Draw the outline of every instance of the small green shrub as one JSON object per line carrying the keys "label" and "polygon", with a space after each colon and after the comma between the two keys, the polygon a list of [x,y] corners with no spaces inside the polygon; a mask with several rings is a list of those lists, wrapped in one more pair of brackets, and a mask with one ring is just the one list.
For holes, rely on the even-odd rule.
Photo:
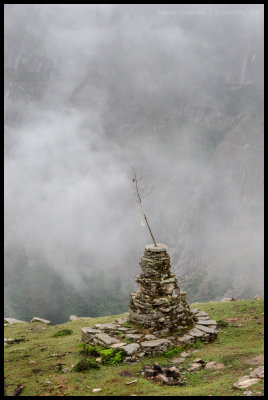
{"label": "small green shrub", "polygon": [[133,325],[130,321],[126,321],[123,325],[124,327],[131,328],[133,327]]}
{"label": "small green shrub", "polygon": [[73,330],[69,329],[64,329],[60,331],[59,331],[53,335],[51,336],[54,337],[60,337],[69,335],[73,334]]}
{"label": "small green shrub", "polygon": [[203,347],[204,345],[198,337],[195,342],[196,343],[193,343],[192,347],[195,349],[199,349]]}
{"label": "small green shrub", "polygon": [[124,333],[120,331],[116,331],[116,334],[121,337],[124,337]]}
{"label": "small green shrub", "polygon": [[100,356],[102,359],[102,363],[105,365],[115,365],[121,363],[123,360],[125,352],[121,349],[110,349],[98,348],[98,352]]}
{"label": "small green shrub", "polygon": [[228,326],[229,325],[226,321],[220,320],[218,320],[217,322],[216,320],[218,327],[223,328]]}
{"label": "small green shrub", "polygon": [[172,357],[176,355],[178,355],[184,350],[186,346],[184,345],[183,345],[179,347],[169,346],[168,351],[167,350],[164,354],[165,357]]}
{"label": "small green shrub", "polygon": [[122,362],[125,355],[125,353],[123,349],[107,349],[101,346],[93,346],[89,344],[81,344],[77,345],[81,348],[82,346],[82,352],[83,354],[102,358],[102,364],[107,365],[114,365],[118,364]]}
{"label": "small green shrub", "polygon": [[98,357],[99,355],[98,347],[97,349],[96,347],[89,344],[84,344],[82,351],[84,354],[93,356]]}
{"label": "small green shrub", "polygon": [[100,365],[98,364],[93,360],[89,358],[85,359],[84,359],[79,362],[73,367],[73,371],[76,372],[80,372],[85,371],[91,369],[99,369],[100,367]]}

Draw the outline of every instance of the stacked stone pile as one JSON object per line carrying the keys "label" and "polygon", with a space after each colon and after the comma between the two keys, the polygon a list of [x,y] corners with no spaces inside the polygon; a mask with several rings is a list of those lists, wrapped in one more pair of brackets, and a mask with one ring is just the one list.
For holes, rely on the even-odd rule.
{"label": "stacked stone pile", "polygon": [[141,262],[142,273],[136,278],[140,288],[130,296],[130,311],[120,318],[111,323],[97,324],[92,327],[82,327],[82,341],[89,344],[114,349],[118,348],[123,349],[126,355],[125,362],[137,362],[143,356],[166,352],[172,346],[179,346],[194,343],[197,338],[205,342],[209,342],[217,337],[217,323],[209,318],[208,314],[197,308],[191,311],[186,301],[186,294],[180,291],[175,275],[171,275],[170,268],[170,261],[167,251],[167,246],[160,244],[156,248],[152,245],[146,246]]}
{"label": "stacked stone pile", "polygon": [[159,243],[157,246],[151,245],[146,246],[144,254],[140,262],[142,273],[137,276],[136,280],[139,285],[139,290],[131,295],[130,304],[130,318],[134,323],[139,324],[157,334],[166,334],[173,331],[182,333],[194,325],[193,315],[186,301],[186,293],[180,291],[176,276],[171,274],[170,267],[170,258],[167,252],[167,246]]}

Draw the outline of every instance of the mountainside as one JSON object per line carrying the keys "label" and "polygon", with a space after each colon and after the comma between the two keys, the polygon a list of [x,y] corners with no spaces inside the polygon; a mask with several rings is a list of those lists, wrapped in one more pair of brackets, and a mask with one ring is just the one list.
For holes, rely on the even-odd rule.
{"label": "mountainside", "polygon": [[[248,388],[240,389],[233,387],[240,377],[249,375],[258,367],[263,365],[263,299],[234,301],[223,303],[207,303],[193,304],[192,308],[198,307],[209,314],[211,318],[222,321],[216,341],[206,345],[198,343],[192,347],[174,349],[167,354],[151,357],[146,357],[138,364],[100,365],[100,369],[92,369],[82,372],[75,372],[71,368],[84,358],[79,346],[81,335],[81,328],[85,326],[92,326],[97,323],[111,322],[115,316],[88,319],[69,322],[59,325],[51,326],[40,323],[22,323],[5,326],[5,338],[17,340],[6,341],[4,365],[5,369],[5,386],[7,395],[11,395],[19,384],[23,386],[21,396],[128,396],[133,394],[140,396],[241,396],[250,391],[252,395],[263,396],[263,379],[258,379],[249,383],[255,383]],[[144,365],[152,365],[156,362],[161,366],[168,366],[173,365],[178,367],[184,386],[170,386],[156,382],[144,377],[140,373]],[[187,370],[196,358],[202,359],[206,364],[213,361],[217,363],[217,369],[202,368],[191,372]],[[68,335],[52,336],[64,330],[70,330]],[[92,392],[97,388],[103,389],[99,392]]]}

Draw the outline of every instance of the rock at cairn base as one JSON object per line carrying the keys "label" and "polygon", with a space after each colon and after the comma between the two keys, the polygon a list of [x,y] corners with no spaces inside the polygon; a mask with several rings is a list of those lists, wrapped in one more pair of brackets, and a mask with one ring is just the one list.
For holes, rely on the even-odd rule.
{"label": "rock at cairn base", "polygon": [[166,334],[171,331],[183,332],[194,325],[194,317],[185,299],[185,293],[180,292],[176,276],[171,274],[170,268],[170,258],[167,252],[167,246],[163,244],[157,244],[157,248],[153,245],[147,245],[140,263],[142,272],[136,279],[139,286],[138,291],[131,294],[129,319],[137,325],[141,325],[145,328],[157,334]]}

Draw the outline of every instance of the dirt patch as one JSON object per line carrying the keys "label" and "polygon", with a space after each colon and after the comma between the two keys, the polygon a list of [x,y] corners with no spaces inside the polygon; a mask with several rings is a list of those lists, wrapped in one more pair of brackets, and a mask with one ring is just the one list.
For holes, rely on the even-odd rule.
{"label": "dirt patch", "polygon": [[246,363],[248,364],[255,365],[260,364],[258,365],[263,365],[264,363],[264,355],[262,354],[258,355],[257,355],[250,359],[245,360]]}
{"label": "dirt patch", "polygon": [[136,376],[136,373],[132,371],[128,370],[124,370],[120,372],[119,375],[121,376],[125,376],[132,377]]}
{"label": "dirt patch", "polygon": [[29,329],[35,332],[41,332],[45,330],[46,328],[47,327],[41,324],[36,323]]}
{"label": "dirt patch", "polygon": [[226,321],[230,323],[234,323],[238,321],[240,319],[238,318],[226,318]]}

